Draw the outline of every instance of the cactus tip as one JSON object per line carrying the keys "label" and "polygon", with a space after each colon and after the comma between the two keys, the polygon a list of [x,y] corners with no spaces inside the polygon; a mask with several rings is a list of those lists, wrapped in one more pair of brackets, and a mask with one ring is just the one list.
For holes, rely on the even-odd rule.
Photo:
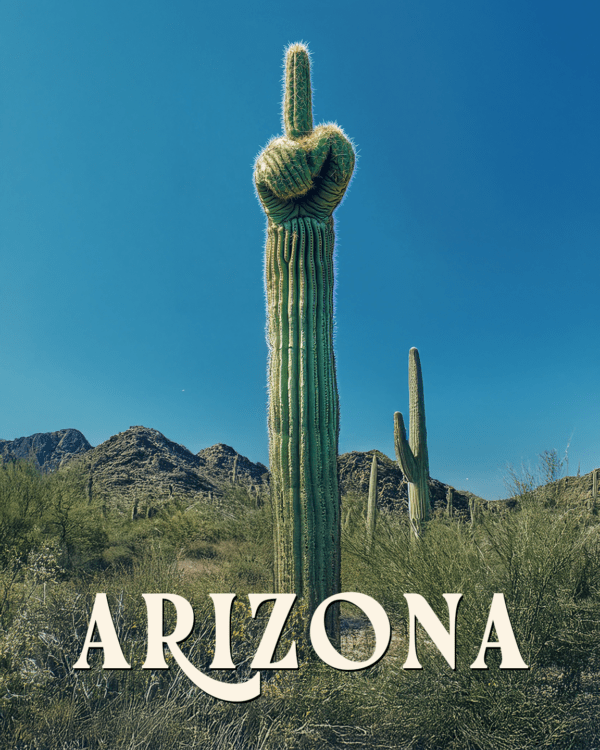
{"label": "cactus tip", "polygon": [[312,103],[312,91],[310,78],[311,66],[310,55],[307,45],[301,42],[290,44],[285,51],[285,63],[283,109],[283,124],[285,133],[288,138],[295,139],[301,138],[311,133],[313,128]]}
{"label": "cactus tip", "polygon": [[290,43],[285,50],[286,60],[289,54],[296,53],[304,53],[310,58],[310,51],[307,44],[304,42],[296,42],[294,43]]}

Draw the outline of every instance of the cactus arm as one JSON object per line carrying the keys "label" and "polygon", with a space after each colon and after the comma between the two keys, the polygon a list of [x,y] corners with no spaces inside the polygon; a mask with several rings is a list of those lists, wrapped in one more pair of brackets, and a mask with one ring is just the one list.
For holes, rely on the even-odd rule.
{"label": "cactus arm", "polygon": [[428,482],[429,478],[429,466],[425,417],[423,382],[419,355],[417,348],[412,348],[409,353],[409,394],[410,432],[408,444],[402,415],[397,411],[394,416],[394,429],[396,452],[399,464],[409,483],[409,513],[412,525],[418,538],[421,522],[429,519],[431,506]]}
{"label": "cactus arm", "polygon": [[409,442],[418,470],[417,475],[409,487],[409,508],[411,517],[417,528],[421,522],[429,519],[431,507],[428,483],[429,475],[429,466],[425,417],[424,394],[422,373],[419,354],[417,349],[413,347],[409,353],[409,382],[410,412],[410,429]]}
{"label": "cactus arm", "polygon": [[406,432],[404,424],[403,415],[399,412],[394,413],[394,436],[396,455],[399,465],[408,482],[415,482],[418,475],[418,470],[417,463],[406,437]]}
{"label": "cactus arm", "polygon": [[311,133],[313,129],[312,98],[312,92],[310,78],[310,59],[306,47],[301,44],[293,44],[287,49],[283,109],[283,123],[286,136],[291,139],[298,139]]}
{"label": "cactus arm", "polygon": [[310,62],[307,49],[303,45],[293,44],[287,50],[283,114],[285,136],[272,139],[257,159],[255,167],[255,184],[259,199],[270,220],[282,224],[295,218],[309,216],[327,224],[336,206],[341,202],[351,178],[355,162],[354,148],[342,129],[331,123],[312,128],[312,95],[310,83]]}
{"label": "cactus arm", "polygon": [[409,353],[409,383],[410,405],[410,432],[409,443],[416,460],[421,464],[422,472],[429,476],[429,465],[427,445],[427,434],[426,430],[423,383],[419,354],[417,349],[413,347]]}
{"label": "cactus arm", "polygon": [[297,142],[285,137],[272,140],[256,161],[255,182],[259,199],[270,220],[281,224],[294,218],[309,216],[326,223],[344,195],[352,175],[355,162],[355,154],[351,143],[342,130],[336,124],[326,124],[318,127],[308,136]]}

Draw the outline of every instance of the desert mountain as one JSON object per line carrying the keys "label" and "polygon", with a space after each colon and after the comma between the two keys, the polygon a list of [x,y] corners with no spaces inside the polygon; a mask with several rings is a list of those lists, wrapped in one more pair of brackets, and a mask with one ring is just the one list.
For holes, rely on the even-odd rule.
{"label": "desert mountain", "polygon": [[[217,444],[194,454],[182,445],[170,441],[159,431],[141,426],[133,426],[93,448],[80,431],[69,429],[23,437],[10,441],[0,439],[0,462],[32,458],[39,470],[46,472],[53,471],[77,461],[87,476],[87,487],[92,496],[119,499],[127,506],[138,499],[157,508],[173,496],[192,495],[197,499],[219,497],[232,485],[235,470],[236,484],[258,491],[268,488],[269,474],[267,467],[260,463],[254,463],[225,444]],[[377,454],[378,470],[378,508],[394,512],[406,512],[408,501],[408,485],[397,463],[378,451],[353,452],[338,457],[338,473],[341,493],[365,496],[368,492],[373,453]],[[572,503],[591,500],[593,489],[593,472],[581,477],[564,477],[549,487]],[[434,510],[446,509],[448,485],[430,478],[429,484]],[[469,500],[477,497],[468,492],[454,490],[453,509],[459,514],[468,514]],[[510,506],[515,502],[509,499],[505,503]]]}
{"label": "desert mountain", "polygon": [[15,460],[26,460],[32,458],[36,466],[43,472],[54,471],[62,464],[89,451],[92,447],[80,431],[73,429],[63,429],[55,432],[39,433],[9,441],[0,439],[0,462]]}
{"label": "desert mountain", "polygon": [[223,486],[232,482],[235,470],[236,481],[247,486],[267,486],[269,481],[269,469],[261,463],[254,463],[225,444],[220,443],[200,451],[196,455],[200,460],[204,469],[217,485]]}
{"label": "desert mountain", "polygon": [[[259,490],[268,487],[269,475],[267,467],[260,463],[254,463],[225,444],[217,444],[194,454],[182,445],[170,441],[159,431],[141,426],[133,426],[93,448],[78,430],[62,430],[52,433],[43,433],[11,441],[0,441],[0,456],[5,460],[33,457],[43,471],[53,471],[76,457],[87,476],[88,491],[97,496],[119,498],[127,504],[138,498],[157,506],[177,495],[192,495],[199,498],[218,497],[232,484],[235,470],[236,484]],[[339,456],[338,465],[341,493],[365,495],[368,491],[373,452],[378,456],[378,506],[383,510],[406,512],[408,501],[408,485],[397,463],[378,451],[360,452],[355,451]],[[431,478],[430,490],[434,508],[445,508],[448,485]],[[453,505],[456,511],[467,511],[469,494],[455,491]]]}
{"label": "desert mountain", "polygon": [[182,445],[170,441],[159,431],[141,426],[133,426],[87,452],[81,461],[89,477],[92,494],[119,498],[128,501],[140,498],[158,506],[176,495],[193,495],[199,498],[222,495],[225,487],[232,484],[234,463],[237,456],[236,480],[248,486],[263,484],[267,469],[261,464],[255,464],[228,446],[221,444],[206,449],[195,455]]}

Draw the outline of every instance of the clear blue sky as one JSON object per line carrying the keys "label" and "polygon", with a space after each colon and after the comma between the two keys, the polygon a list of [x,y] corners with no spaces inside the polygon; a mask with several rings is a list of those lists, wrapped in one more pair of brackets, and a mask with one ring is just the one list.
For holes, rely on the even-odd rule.
{"label": "clear blue sky", "polygon": [[253,460],[268,463],[265,318],[263,263],[265,220],[252,188],[252,161],[271,136],[279,134],[283,47],[304,40],[312,51],[315,122],[338,121],[359,148],[358,168],[345,201],[337,212],[336,346],[341,407],[340,452],[376,448],[393,457],[393,411],[408,411],[407,366],[409,347],[419,348],[423,368],[432,476],[490,498],[502,496],[506,463],[533,462],[544,449],[569,450],[570,473],[600,466],[600,348],[598,344],[600,251],[600,5],[595,2],[436,0],[220,3],[191,0],[5,0],[0,7],[0,439],[71,427],[81,430],[94,446],[132,425],[144,424],[195,451],[225,441]]}

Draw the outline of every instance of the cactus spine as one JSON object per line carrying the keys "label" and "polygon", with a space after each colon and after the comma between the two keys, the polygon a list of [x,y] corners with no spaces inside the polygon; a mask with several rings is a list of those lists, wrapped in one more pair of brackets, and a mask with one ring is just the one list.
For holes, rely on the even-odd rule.
{"label": "cactus spine", "polygon": [[399,411],[394,414],[394,429],[395,447],[398,463],[409,484],[409,516],[415,535],[419,537],[422,523],[430,518],[430,497],[428,484],[429,470],[425,416],[423,384],[419,355],[417,348],[411,348],[409,355],[409,390],[410,436],[407,442],[403,416]]}
{"label": "cactus spine", "polygon": [[[255,180],[258,196],[269,220],[265,262],[269,351],[269,406],[268,415],[271,488],[275,519],[275,585],[278,592],[294,592],[307,600],[309,611],[340,588],[340,505],[337,472],[339,417],[333,342],[334,232],[332,213],[343,197],[353,171],[355,157],[352,145],[336,125],[323,125],[313,129],[309,57],[306,47],[296,44],[287,49],[283,116],[285,135],[270,142],[256,161]],[[329,608],[327,626],[330,635],[337,640],[340,631],[334,606]]]}
{"label": "cactus spine", "polygon": [[376,523],[376,517],[377,509],[376,505],[377,501],[377,459],[376,454],[374,454],[371,469],[370,476],[366,523],[367,529],[367,544],[369,549],[373,541]]}

